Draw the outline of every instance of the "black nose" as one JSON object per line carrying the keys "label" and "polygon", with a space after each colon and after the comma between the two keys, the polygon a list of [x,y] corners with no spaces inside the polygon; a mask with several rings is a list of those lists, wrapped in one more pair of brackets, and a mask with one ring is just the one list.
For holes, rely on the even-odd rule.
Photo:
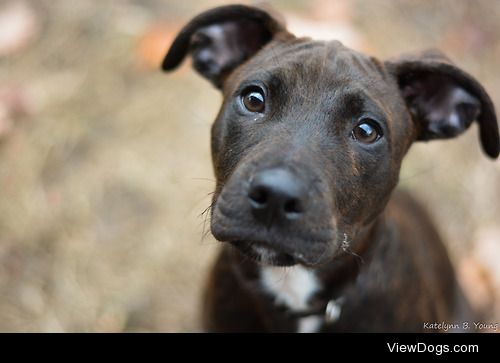
{"label": "black nose", "polygon": [[299,218],[304,211],[304,202],[306,191],[301,182],[289,171],[282,169],[267,169],[256,174],[251,183],[248,196],[254,217],[259,221],[269,226],[276,222],[290,221]]}

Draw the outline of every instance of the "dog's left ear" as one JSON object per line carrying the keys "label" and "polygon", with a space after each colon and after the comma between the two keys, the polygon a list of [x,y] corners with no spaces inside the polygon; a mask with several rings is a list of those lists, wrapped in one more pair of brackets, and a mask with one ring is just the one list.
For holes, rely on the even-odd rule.
{"label": "dog's left ear", "polygon": [[451,63],[447,57],[437,50],[432,50],[417,54],[410,54],[386,62],[387,69],[396,77],[401,92],[418,130],[418,140],[425,140],[454,137],[465,131],[475,119],[479,122],[481,144],[486,154],[493,158],[499,157],[500,149],[499,131],[493,103],[481,84],[471,76]]}
{"label": "dog's left ear", "polygon": [[182,61],[189,52],[191,56],[195,70],[214,84],[217,88],[221,88],[226,77],[238,66],[255,54],[279,33],[285,36],[293,36],[286,31],[283,19],[270,11],[256,7],[241,5],[229,5],[215,8],[200,14],[194,18],[180,31],[166,55],[162,64],[162,70],[169,71],[175,69]]}

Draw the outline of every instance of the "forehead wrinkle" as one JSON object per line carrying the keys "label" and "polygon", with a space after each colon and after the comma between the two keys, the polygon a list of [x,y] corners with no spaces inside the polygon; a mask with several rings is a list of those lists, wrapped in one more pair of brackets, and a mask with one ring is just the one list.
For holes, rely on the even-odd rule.
{"label": "forehead wrinkle", "polygon": [[[267,62],[252,62],[255,70],[246,80],[263,80],[269,87],[276,88],[278,93],[293,95],[294,102],[308,102],[320,104],[326,102],[335,103],[333,95],[338,90],[351,90],[356,93],[361,89],[363,95],[374,102],[383,115],[391,115],[390,111],[377,99],[382,97],[384,92],[375,86],[381,78],[380,71],[371,60],[345,47],[339,41],[327,42],[300,41],[294,44],[278,44],[268,48],[268,52],[256,58],[267,59]],[[293,52],[293,57],[284,57],[288,54]],[[376,72],[370,71],[372,65]]]}
{"label": "forehead wrinkle", "polygon": [[[290,82],[302,84],[305,82],[316,86],[318,78],[320,81],[331,63],[332,55],[340,43],[336,42],[306,41],[303,39],[299,39],[294,43],[279,43],[267,48],[265,52],[260,53],[247,64],[256,68],[257,71],[262,71],[268,73],[276,73],[283,77],[285,82]],[[292,78],[286,73],[291,72]],[[312,77],[315,82],[309,82]],[[294,76],[299,75],[299,77]]]}
{"label": "forehead wrinkle", "polygon": [[272,62],[275,66],[275,67],[279,67],[280,65],[280,55],[278,51],[280,49],[277,47],[270,47],[270,49],[269,49],[271,53],[270,57]]}
{"label": "forehead wrinkle", "polygon": [[355,51],[351,51],[347,53],[351,65],[353,69],[360,71],[364,76],[368,76],[369,79],[375,80],[386,80],[386,76],[384,67],[382,63],[377,59],[373,57],[366,56],[366,55]]}
{"label": "forehead wrinkle", "polygon": [[[266,48],[266,52],[262,52],[255,58],[255,62],[250,62],[255,66],[259,67],[260,64],[266,64],[266,70],[272,72],[279,68],[290,69],[295,68],[293,72],[300,71],[303,73],[307,73],[311,70],[316,72],[316,74],[309,73],[314,78],[316,82],[308,82],[315,84],[323,79],[327,78],[328,72],[337,77],[346,75],[353,79],[359,79],[368,76],[371,80],[383,78],[382,70],[376,65],[372,59],[367,57],[344,46],[338,41],[323,42],[304,39],[298,39],[292,43],[278,43]],[[297,79],[301,83],[307,80],[303,79]]]}
{"label": "forehead wrinkle", "polygon": [[328,61],[329,57],[329,48],[327,43],[324,43],[324,47],[323,52],[322,62],[320,70],[319,78],[321,79],[324,73],[327,66]]}
{"label": "forehead wrinkle", "polygon": [[352,107],[346,109],[354,114],[361,114],[365,112],[370,112],[377,116],[383,118],[389,125],[392,115],[391,110],[382,102],[377,98],[372,96],[363,88],[355,85],[354,87],[350,87],[339,91],[337,97],[335,97],[335,104],[344,103],[353,103],[357,110],[352,110]]}
{"label": "forehead wrinkle", "polygon": [[361,71],[364,75],[372,76],[373,70],[373,68],[368,64],[367,63],[365,57],[357,53],[351,53],[350,56],[351,66],[357,68],[357,70]]}
{"label": "forehead wrinkle", "polygon": [[290,43],[280,43],[271,48],[282,58],[289,55],[289,54],[293,53],[294,57],[297,56],[301,56],[305,54],[310,54],[315,48],[324,47],[325,42],[319,41],[314,41],[307,39],[301,38],[303,39],[298,39],[294,42]]}

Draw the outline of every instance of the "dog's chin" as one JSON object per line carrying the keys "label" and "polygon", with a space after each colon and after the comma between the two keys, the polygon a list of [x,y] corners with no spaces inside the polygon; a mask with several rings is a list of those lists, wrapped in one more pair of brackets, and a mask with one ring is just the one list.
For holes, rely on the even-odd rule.
{"label": "dog's chin", "polygon": [[262,242],[250,241],[232,241],[231,244],[241,253],[246,257],[260,264],[270,266],[274,266],[289,267],[301,263],[297,257],[285,252],[276,249]]}

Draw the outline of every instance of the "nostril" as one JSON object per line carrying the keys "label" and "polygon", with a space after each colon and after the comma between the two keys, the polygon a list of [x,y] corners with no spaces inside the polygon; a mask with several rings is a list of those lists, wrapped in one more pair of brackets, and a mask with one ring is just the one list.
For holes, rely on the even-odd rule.
{"label": "nostril", "polygon": [[250,183],[247,196],[252,215],[257,221],[271,227],[272,224],[295,220],[306,214],[306,191],[301,181],[290,172],[284,169],[268,169],[259,172],[255,175]]}
{"label": "nostril", "polygon": [[292,219],[298,217],[302,212],[303,211],[301,203],[299,199],[294,198],[290,198],[285,202],[284,207],[284,211],[287,218]]}
{"label": "nostril", "polygon": [[267,206],[269,193],[268,192],[266,188],[262,187],[255,187],[251,189],[249,193],[249,197],[251,201],[254,208],[263,208]]}

